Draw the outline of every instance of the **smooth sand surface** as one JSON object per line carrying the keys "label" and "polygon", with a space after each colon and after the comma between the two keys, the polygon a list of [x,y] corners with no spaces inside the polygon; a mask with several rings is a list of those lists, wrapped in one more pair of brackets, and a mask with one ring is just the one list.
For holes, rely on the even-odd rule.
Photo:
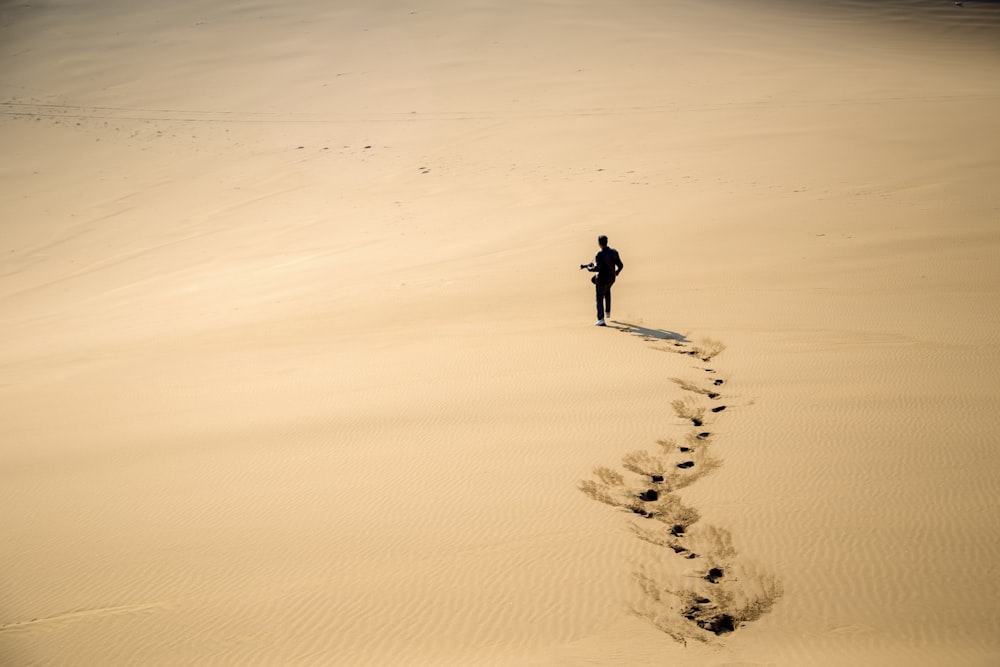
{"label": "smooth sand surface", "polygon": [[[0,212],[0,663],[7,665],[493,664],[502,665],[987,665],[1000,663],[1000,453],[1000,4],[983,2],[664,1],[344,3],[316,2],[97,2],[0,3]],[[609,328],[594,328],[591,284],[576,266],[592,257],[602,232],[625,259]],[[635,498],[655,487],[658,501]]]}

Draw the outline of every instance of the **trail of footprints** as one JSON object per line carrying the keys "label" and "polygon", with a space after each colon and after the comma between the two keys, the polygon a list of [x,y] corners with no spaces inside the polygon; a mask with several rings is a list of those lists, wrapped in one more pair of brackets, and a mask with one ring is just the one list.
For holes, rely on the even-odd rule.
{"label": "trail of footprints", "polygon": [[783,593],[780,581],[740,559],[727,530],[701,522],[698,509],[685,505],[675,492],[692,484],[721,465],[721,460],[711,454],[713,435],[705,420],[726,410],[722,393],[725,383],[712,368],[703,366],[726,348],[718,341],[706,340],[694,345],[678,341],[662,350],[693,356],[708,380],[702,383],[673,379],[688,395],[671,403],[675,414],[692,425],[680,442],[673,439],[660,440],[655,451],[640,449],[625,454],[620,465],[626,474],[604,466],[594,468],[594,479],[582,481],[578,487],[592,499],[633,513],[638,519],[629,523],[634,536],[663,549],[665,558],[679,558],[689,563],[680,573],[666,561],[640,567],[635,576],[644,596],[634,611],[682,644],[690,639],[709,642],[738,629],[768,613]]}

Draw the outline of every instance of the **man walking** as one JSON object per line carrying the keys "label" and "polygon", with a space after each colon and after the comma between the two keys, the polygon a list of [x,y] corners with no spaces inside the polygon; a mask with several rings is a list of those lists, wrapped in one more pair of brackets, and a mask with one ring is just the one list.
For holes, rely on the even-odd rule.
{"label": "man walking", "polygon": [[608,246],[608,238],[604,234],[597,238],[600,249],[595,256],[594,261],[589,264],[581,264],[580,268],[597,274],[591,279],[596,289],[597,326],[606,326],[605,317],[611,318],[611,288],[623,267],[623,263],[617,250]]}

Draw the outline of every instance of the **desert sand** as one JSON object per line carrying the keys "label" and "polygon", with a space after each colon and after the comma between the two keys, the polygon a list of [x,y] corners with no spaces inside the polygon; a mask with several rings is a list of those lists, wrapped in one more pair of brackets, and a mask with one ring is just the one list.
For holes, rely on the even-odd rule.
{"label": "desert sand", "polygon": [[[0,212],[0,662],[4,665],[987,665],[1000,663],[1000,382],[1000,3],[732,1],[322,3],[318,2],[52,2],[0,4]],[[594,327],[593,289],[578,265],[591,260],[602,232],[625,260],[608,328]]]}

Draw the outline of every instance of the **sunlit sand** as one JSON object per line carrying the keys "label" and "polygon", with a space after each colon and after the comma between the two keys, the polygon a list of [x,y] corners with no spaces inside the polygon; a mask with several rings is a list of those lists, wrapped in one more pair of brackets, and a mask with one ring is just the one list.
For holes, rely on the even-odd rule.
{"label": "sunlit sand", "polygon": [[[0,175],[3,187],[0,287],[0,663],[12,665],[336,665],[991,664],[1000,653],[997,603],[1000,322],[1000,4],[981,2],[865,2],[385,3],[114,3],[5,3],[0,10]],[[591,259],[603,233],[624,259],[607,328],[594,327],[593,287],[578,265]]]}

